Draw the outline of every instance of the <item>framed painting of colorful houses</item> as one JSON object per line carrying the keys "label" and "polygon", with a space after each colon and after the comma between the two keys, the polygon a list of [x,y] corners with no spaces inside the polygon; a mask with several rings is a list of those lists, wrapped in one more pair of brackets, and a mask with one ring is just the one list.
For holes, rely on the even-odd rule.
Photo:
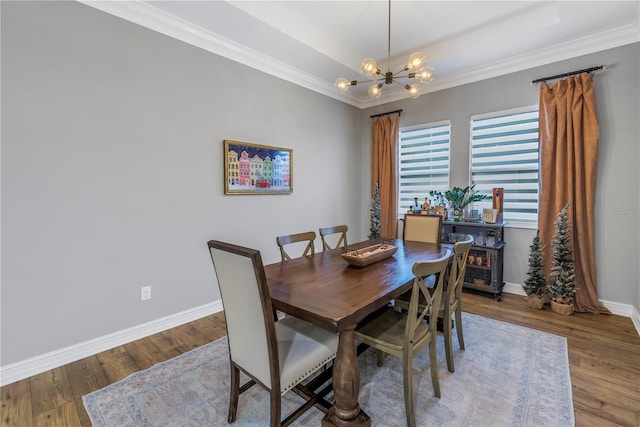
{"label": "framed painting of colorful houses", "polygon": [[225,194],[287,194],[292,192],[293,186],[293,162],[291,149],[282,148],[229,140],[224,140],[224,166]]}

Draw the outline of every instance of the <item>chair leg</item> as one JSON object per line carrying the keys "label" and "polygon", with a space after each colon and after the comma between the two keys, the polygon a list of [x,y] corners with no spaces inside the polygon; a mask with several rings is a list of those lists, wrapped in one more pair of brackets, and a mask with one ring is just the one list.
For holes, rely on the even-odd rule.
{"label": "chair leg", "polygon": [[445,348],[446,357],[448,370],[453,373],[454,371],[453,349],[452,344],[452,321],[450,313],[443,318],[443,329]]}
{"label": "chair leg", "polygon": [[240,374],[239,370],[236,366],[232,364],[231,366],[230,385],[230,396],[228,416],[228,422],[231,423],[235,422],[237,412],[239,396],[239,386]]}
{"label": "chair leg", "polygon": [[281,424],[281,395],[278,390],[271,389],[270,392],[270,427],[279,427]]}
{"label": "chair leg", "polygon": [[455,314],[456,318],[456,328],[459,345],[461,350],[465,350],[463,335],[461,307],[459,305],[458,307]]}
{"label": "chair leg", "polygon": [[429,359],[431,374],[432,384],[434,391],[434,395],[439,398],[441,397],[439,382],[437,363],[436,337],[434,336],[429,346]]}
{"label": "chair leg", "polygon": [[376,355],[377,365],[378,367],[382,367],[386,354],[385,352],[376,349]]}
{"label": "chair leg", "polygon": [[405,410],[407,425],[409,427],[416,427],[414,408],[414,399],[412,379],[412,359],[413,355],[411,351],[406,348],[403,357],[403,378],[404,390]]}

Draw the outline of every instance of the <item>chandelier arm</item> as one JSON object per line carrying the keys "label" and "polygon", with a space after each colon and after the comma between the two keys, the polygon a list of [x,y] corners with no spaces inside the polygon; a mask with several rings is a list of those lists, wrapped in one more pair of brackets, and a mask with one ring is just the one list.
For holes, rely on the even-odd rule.
{"label": "chandelier arm", "polygon": [[399,76],[397,75],[408,70],[408,69],[409,68],[405,67],[394,73],[393,74],[394,77],[399,77],[397,78],[404,77],[409,77],[409,75],[403,76]]}
{"label": "chandelier arm", "polygon": [[383,79],[372,79],[368,80],[360,80],[356,81],[356,84],[372,82],[376,82],[380,81],[381,82],[385,80]]}

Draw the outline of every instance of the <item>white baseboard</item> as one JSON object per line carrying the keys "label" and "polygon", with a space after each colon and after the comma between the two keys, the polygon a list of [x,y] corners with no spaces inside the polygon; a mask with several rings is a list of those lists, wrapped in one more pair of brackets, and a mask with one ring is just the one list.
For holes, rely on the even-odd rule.
{"label": "white baseboard", "polygon": [[526,294],[523,289],[521,285],[512,283],[505,282],[505,283],[503,287],[503,292],[519,295],[525,296]]}
{"label": "white baseboard", "polygon": [[610,310],[612,314],[630,317],[639,335],[640,335],[640,315],[636,308],[629,304],[625,304],[604,300],[599,300],[603,305]]}
{"label": "white baseboard", "polygon": [[201,318],[219,312],[223,309],[221,300],[191,309],[107,335],[15,363],[0,367],[0,385],[4,386],[20,380],[64,365],[101,352],[154,334]]}
{"label": "white baseboard", "polygon": [[[630,317],[639,335],[640,335],[640,314],[633,305],[603,300],[599,301],[613,314],[628,317]],[[526,295],[520,284],[506,283],[503,288],[503,292],[520,295]]]}
{"label": "white baseboard", "polygon": [[632,312],[631,319],[636,329],[640,336],[640,313],[634,308],[636,307],[632,307]]}
{"label": "white baseboard", "polygon": [[[223,309],[221,300],[178,313],[111,334],[38,356],[8,365],[0,367],[0,387],[20,380],[101,352],[198,319],[219,312]],[[602,304],[610,310],[613,314],[630,317],[639,335],[640,335],[640,315],[633,305],[601,300]],[[503,292],[519,295],[525,295],[521,285],[512,283],[504,283]]]}

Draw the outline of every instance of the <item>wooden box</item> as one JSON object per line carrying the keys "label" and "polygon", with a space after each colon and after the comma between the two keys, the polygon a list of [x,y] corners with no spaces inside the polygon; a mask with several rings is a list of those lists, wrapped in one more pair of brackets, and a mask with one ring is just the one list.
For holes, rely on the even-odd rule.
{"label": "wooden box", "polygon": [[489,209],[485,208],[484,210],[483,208],[483,221],[487,223],[495,223],[497,222],[498,214],[498,209]]}

